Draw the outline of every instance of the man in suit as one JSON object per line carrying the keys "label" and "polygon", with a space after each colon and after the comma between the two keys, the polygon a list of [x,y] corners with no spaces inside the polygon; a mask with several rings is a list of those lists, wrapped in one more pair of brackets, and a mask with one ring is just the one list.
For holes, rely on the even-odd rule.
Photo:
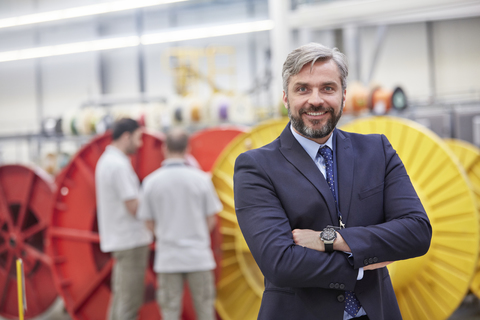
{"label": "man in suit", "polygon": [[401,316],[386,265],[394,261],[420,256],[428,252],[432,231],[428,218],[400,159],[384,135],[362,135],[345,132],[335,128],[344,108],[348,70],[345,56],[335,48],[331,49],[319,44],[312,43],[296,49],[289,54],[283,66],[283,99],[291,121],[277,139],[264,147],[245,152],[238,157],[235,164],[234,183],[235,206],[238,222],[250,250],[265,278],[265,288],[258,319],[297,319],[308,320],[321,319],[332,320],[351,319],[398,320]]}

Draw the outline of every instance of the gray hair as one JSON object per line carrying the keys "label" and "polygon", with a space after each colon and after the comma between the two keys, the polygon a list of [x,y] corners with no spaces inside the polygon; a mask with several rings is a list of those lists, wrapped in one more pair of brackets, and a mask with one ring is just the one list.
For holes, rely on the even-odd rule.
{"label": "gray hair", "polygon": [[347,85],[348,67],[348,63],[345,55],[336,48],[332,49],[317,43],[309,43],[294,50],[288,55],[286,60],[284,63],[282,72],[283,84],[283,89],[286,95],[288,95],[288,86],[291,76],[298,74],[305,65],[311,62],[311,69],[316,61],[327,61],[331,59],[335,62],[339,69],[342,87],[342,91],[346,89]]}

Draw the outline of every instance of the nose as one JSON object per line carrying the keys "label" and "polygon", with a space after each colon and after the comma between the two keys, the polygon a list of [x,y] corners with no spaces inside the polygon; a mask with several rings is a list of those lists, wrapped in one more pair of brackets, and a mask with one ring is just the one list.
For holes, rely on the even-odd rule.
{"label": "nose", "polygon": [[314,89],[316,90],[312,90],[308,100],[308,103],[313,106],[319,106],[323,105],[324,101],[322,96],[318,89]]}

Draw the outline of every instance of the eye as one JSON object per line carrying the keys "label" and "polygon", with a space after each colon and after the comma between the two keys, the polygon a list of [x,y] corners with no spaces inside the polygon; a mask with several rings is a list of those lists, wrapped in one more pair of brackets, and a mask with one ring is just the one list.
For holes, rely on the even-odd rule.
{"label": "eye", "polygon": [[332,87],[325,87],[325,90],[328,91],[332,91],[335,89]]}
{"label": "eye", "polygon": [[300,92],[305,92],[307,90],[306,87],[299,87],[298,90]]}

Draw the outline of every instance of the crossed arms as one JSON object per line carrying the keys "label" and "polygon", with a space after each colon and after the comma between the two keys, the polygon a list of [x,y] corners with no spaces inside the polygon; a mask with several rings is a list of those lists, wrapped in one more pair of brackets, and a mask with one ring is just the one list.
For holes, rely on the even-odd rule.
{"label": "crossed arms", "polygon": [[[255,150],[242,154],[238,157],[235,166],[234,184],[235,208],[239,225],[252,254],[265,277],[276,286],[285,287],[318,287],[328,289],[331,281],[345,283],[345,290],[354,290],[359,269],[372,270],[386,266],[389,262],[424,255],[428,250],[431,237],[431,226],[398,155],[383,136],[382,140],[385,156],[383,160],[385,164],[380,179],[384,185],[381,192],[368,199],[368,203],[363,202],[361,208],[356,202],[352,205],[347,228],[339,231],[333,253],[325,253],[322,242],[319,238],[319,231],[332,222],[325,205],[319,198],[318,191],[298,172],[275,151]],[[375,263],[366,265],[363,263],[371,257],[376,257]],[[354,258],[349,258],[344,252],[351,252]],[[360,172],[357,180],[364,181]]]}

